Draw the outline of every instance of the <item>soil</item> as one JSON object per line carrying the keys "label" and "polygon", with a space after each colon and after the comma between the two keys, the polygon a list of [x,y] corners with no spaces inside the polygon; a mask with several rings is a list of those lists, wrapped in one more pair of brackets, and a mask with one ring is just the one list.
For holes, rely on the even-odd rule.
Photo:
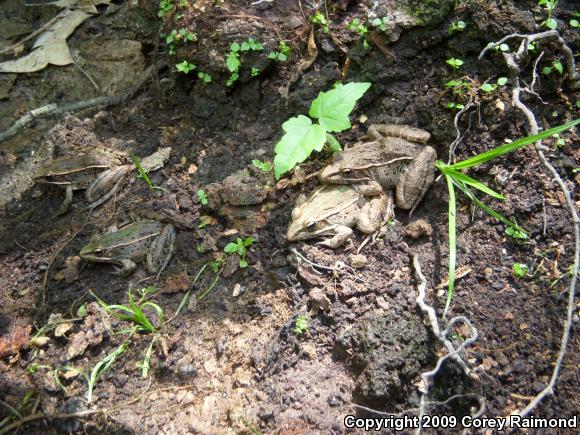
{"label": "soil", "polygon": [[[284,238],[295,199],[319,185],[317,178],[304,178],[328,164],[330,151],[318,153],[278,184],[251,164],[253,159],[272,162],[274,145],[282,135],[281,124],[289,117],[307,113],[312,100],[338,80],[373,83],[352,114],[353,128],[336,136],[342,144],[353,144],[372,123],[408,124],[429,131],[440,160],[447,160],[449,145],[455,137],[454,112],[445,105],[463,101],[444,86],[454,75],[445,60],[458,57],[465,62],[455,76],[469,75],[474,88],[508,74],[499,52],[477,59],[482,48],[510,33],[538,33],[547,13],[534,1],[326,1],[330,25],[328,34],[307,19],[315,12],[306,2],[190,1],[159,20],[156,2],[104,4],[67,39],[79,66],[50,66],[34,74],[0,74],[0,131],[4,131],[25,112],[51,102],[68,103],[117,92],[135,84],[147,65],[156,65],[154,76],[123,105],[38,120],[0,148],[0,303],[0,430],[31,414],[45,414],[13,428],[14,433],[342,433],[345,415],[374,415],[360,406],[394,414],[418,407],[422,389],[420,374],[432,369],[445,351],[433,336],[416,304],[417,282],[410,259],[417,253],[428,283],[427,298],[441,317],[447,292],[438,285],[446,279],[448,259],[447,189],[439,179],[411,217],[400,209],[382,236],[355,255],[365,236],[356,231],[352,241],[335,250],[320,247],[313,241],[291,244]],[[485,416],[501,417],[523,408],[546,385],[552,373],[562,333],[574,247],[572,223],[561,193],[528,147],[468,171],[507,197],[492,206],[530,231],[527,241],[507,236],[505,226],[458,196],[457,232],[458,264],[470,269],[457,283],[448,317],[463,315],[470,319],[480,335],[462,356],[477,376],[468,378],[451,362],[436,377],[431,399],[441,402],[456,394],[461,397],[430,409],[431,414],[464,416],[474,412],[481,396],[486,403]],[[76,193],[70,212],[56,217],[63,191],[34,185],[30,174],[48,159],[74,155],[98,144],[144,158],[162,147],[172,147],[170,160],[150,177],[156,191],[135,176],[112,201],[90,211],[82,193]],[[113,265],[81,261],[79,252],[93,236],[127,220],[137,209],[173,216],[178,230],[175,255],[159,278],[141,267],[127,279],[114,274]],[[525,118],[511,106],[509,84],[489,94],[477,92],[476,109],[463,116],[458,125],[466,133],[453,156],[458,161],[529,133]],[[579,95],[571,89],[565,73],[539,74],[536,92],[525,99],[545,129],[577,118]],[[572,417],[578,414],[578,314],[576,310],[569,344],[555,391],[533,412],[535,417]],[[128,288],[139,298],[138,290],[150,286],[156,290],[146,297],[162,309],[166,321],[162,325],[151,305],[144,312],[155,323],[156,333],[122,333],[130,324],[111,316],[97,303],[128,304]],[[3,46],[54,17],[55,6],[24,7],[20,0],[5,0],[0,7]],[[580,150],[576,129],[546,142],[551,160],[578,200]],[[264,50],[243,53],[239,81],[228,87],[225,61],[231,43],[251,38],[264,44]],[[568,24],[574,16],[574,1],[559,1],[554,13],[561,35],[574,53],[580,51],[580,33]],[[373,15],[390,17],[387,31],[369,34],[366,42],[346,24]],[[173,57],[160,34],[184,27],[197,35],[197,42],[176,43]],[[124,349],[94,385],[89,403],[87,378],[99,362],[118,349]],[[247,249],[247,268],[241,268],[238,254],[226,256],[224,248],[239,237],[256,239]],[[559,59],[555,45],[541,42],[536,52],[545,51],[538,70]],[[287,63],[265,58],[283,40],[293,49]],[[311,31],[317,46],[316,60],[300,74],[300,64],[309,57],[307,45]],[[178,73],[173,65],[186,59],[198,68],[189,74]],[[528,265],[529,275],[517,278],[512,269],[514,262]],[[233,194],[227,177],[243,180],[241,191]],[[470,333],[458,326],[451,336],[457,342]],[[449,32],[451,22],[466,22],[464,31]],[[62,414],[86,410],[96,412],[65,419]],[[145,377],[140,366],[148,354],[151,368]],[[210,84],[197,77],[196,70],[212,75]],[[209,202],[203,205],[198,189],[208,190]],[[293,248],[319,267],[298,260]],[[522,74],[531,78],[533,60]],[[219,274],[210,263],[221,262]]]}

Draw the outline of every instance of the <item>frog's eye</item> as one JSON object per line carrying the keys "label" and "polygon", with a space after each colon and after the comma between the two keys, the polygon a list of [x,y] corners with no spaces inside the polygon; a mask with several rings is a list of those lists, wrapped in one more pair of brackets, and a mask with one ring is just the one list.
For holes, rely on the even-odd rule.
{"label": "frog's eye", "polygon": [[314,231],[316,228],[316,223],[315,221],[311,221],[307,223],[305,227],[307,231]]}
{"label": "frog's eye", "polygon": [[349,167],[346,167],[342,168],[342,173],[345,174],[350,174],[352,171],[353,170]]}
{"label": "frog's eye", "polygon": [[44,178],[48,181],[52,181],[54,178],[53,174],[49,173],[46,173],[43,178]]}

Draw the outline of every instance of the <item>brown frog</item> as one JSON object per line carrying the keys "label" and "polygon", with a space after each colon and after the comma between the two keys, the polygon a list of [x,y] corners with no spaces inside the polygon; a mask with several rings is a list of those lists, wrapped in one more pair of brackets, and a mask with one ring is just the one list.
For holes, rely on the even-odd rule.
{"label": "brown frog", "polygon": [[428,190],[434,179],[436,152],[434,148],[424,144],[430,139],[430,134],[422,130],[407,126],[387,125],[370,125],[366,136],[372,141],[360,142],[336,155],[334,162],[324,168],[319,175],[321,182],[337,184],[356,184],[363,185],[373,181],[379,183],[385,192],[395,189],[396,193],[396,204],[401,208],[407,210],[414,209],[421,200]]}

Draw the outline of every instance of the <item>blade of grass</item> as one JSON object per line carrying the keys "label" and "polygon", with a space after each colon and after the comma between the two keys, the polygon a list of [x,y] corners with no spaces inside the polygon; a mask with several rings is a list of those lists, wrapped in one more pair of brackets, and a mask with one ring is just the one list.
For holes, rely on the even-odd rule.
{"label": "blade of grass", "polygon": [[513,151],[519,148],[523,147],[564,131],[571,128],[580,123],[580,118],[542,132],[519,139],[513,142],[502,145],[489,151],[475,156],[449,166],[451,169],[465,169],[488,161],[492,159]]}
{"label": "blade of grass", "polygon": [[505,200],[504,196],[496,192],[483,183],[449,167],[442,166],[444,167],[440,167],[440,170],[445,173],[467,185],[469,185],[497,199]]}
{"label": "blade of grass", "polygon": [[456,262],[456,200],[453,182],[451,176],[444,174],[446,179],[449,193],[448,215],[449,237],[449,260],[448,287],[446,304],[444,309],[443,318],[446,316],[454,291],[454,286]]}
{"label": "blade of grass", "polygon": [[127,342],[123,342],[119,347],[108,355],[102,360],[97,363],[93,369],[88,379],[88,384],[87,401],[90,403],[92,400],[92,393],[95,385],[102,375],[107,372],[116,359],[124,353],[126,349],[128,344]]}
{"label": "blade of grass", "polygon": [[182,299],[175,313],[168,321],[168,323],[170,322],[177,317],[188,302],[189,300],[190,295],[195,284],[201,275],[208,266],[211,263],[206,263],[199,271],[194,278],[193,282],[191,284],[190,288]]}
{"label": "blade of grass", "polygon": [[510,220],[484,203],[478,199],[470,189],[462,183],[458,181],[452,179],[456,187],[457,187],[470,198],[470,200],[486,212],[506,225],[515,229],[527,235],[527,231],[516,223]]}

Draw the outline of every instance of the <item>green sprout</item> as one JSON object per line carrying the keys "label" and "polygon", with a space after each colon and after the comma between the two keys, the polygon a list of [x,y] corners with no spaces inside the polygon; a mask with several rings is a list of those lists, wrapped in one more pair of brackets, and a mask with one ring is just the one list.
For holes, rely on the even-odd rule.
{"label": "green sprout", "polygon": [[556,70],[561,76],[563,73],[563,66],[560,60],[559,59],[555,59],[550,66],[546,66],[542,69],[542,73],[546,75],[547,75],[551,74],[553,70]]}
{"label": "green sprout", "polygon": [[212,81],[212,77],[211,75],[207,73],[202,71],[198,71],[197,76],[198,74],[198,78],[202,80],[205,83],[209,83]]}
{"label": "green sprout", "polygon": [[270,172],[273,168],[273,166],[271,162],[263,162],[257,159],[253,159],[252,162],[253,166],[257,168],[266,173]]}
{"label": "green sprout", "polygon": [[543,6],[547,11],[548,15],[546,19],[540,24],[554,31],[557,27],[557,22],[552,16],[553,10],[557,7],[558,0],[539,0],[537,5]]}
{"label": "green sprout", "polygon": [[206,194],[204,190],[202,189],[198,189],[197,192],[199,200],[202,205],[207,205],[208,203],[208,199]]}
{"label": "green sprout", "polygon": [[450,25],[448,29],[448,34],[451,35],[458,32],[462,32],[466,27],[466,23],[463,21],[453,21]]}
{"label": "green sprout", "polygon": [[227,244],[224,248],[224,252],[230,255],[236,253],[240,256],[240,260],[239,264],[240,268],[248,268],[248,263],[246,259],[247,250],[256,240],[252,237],[248,237],[244,239],[238,237],[235,242],[231,242]]}
{"label": "green sprout", "polygon": [[354,18],[347,26],[348,29],[355,31],[362,37],[364,38],[368,32],[368,28],[361,22],[359,18]]}
{"label": "green sprout", "polygon": [[173,2],[170,0],[161,0],[159,4],[158,17],[163,17],[172,10],[173,10],[174,6]]}
{"label": "green sprout", "polygon": [[267,57],[268,59],[272,59],[279,62],[283,62],[287,61],[289,57],[291,52],[291,49],[284,41],[280,41],[279,46],[277,51],[273,51],[269,53]]}
{"label": "green sprout", "polygon": [[177,70],[178,71],[187,74],[195,69],[196,69],[196,65],[187,61],[188,60],[184,60],[184,61],[175,65]]}
{"label": "green sprout", "polygon": [[523,231],[519,229],[509,226],[504,230],[505,234],[517,242],[521,242],[527,240],[529,237],[526,231]]}
{"label": "green sprout", "polygon": [[464,63],[464,61],[460,59],[452,58],[446,60],[446,63],[452,67],[454,74],[455,74],[459,67],[461,67]]}
{"label": "green sprout", "polygon": [[253,66],[251,70],[251,77],[255,77],[259,75],[260,73],[260,69],[257,67]]}
{"label": "green sprout", "polygon": [[486,83],[480,86],[480,90],[481,90],[486,93],[490,93],[496,90],[499,86],[505,86],[508,80],[506,77],[499,77],[496,84]]}
{"label": "green sprout", "polygon": [[529,268],[526,264],[522,263],[514,263],[513,266],[513,275],[517,277],[523,278],[524,277],[528,274]]}
{"label": "green sprout", "polygon": [[144,180],[151,190],[159,190],[164,192],[166,190],[161,187],[153,185],[153,184],[148,176],[148,173],[142,166],[139,159],[137,158],[135,154],[131,153],[131,158],[137,170],[138,174],[138,178],[140,178]]}
{"label": "green sprout", "polygon": [[384,17],[380,18],[377,17],[372,20],[370,24],[374,27],[382,31],[383,32],[387,31],[388,27],[388,21],[389,21],[388,17]]}
{"label": "green sprout", "polygon": [[294,333],[298,336],[302,335],[308,331],[308,327],[307,316],[303,315],[301,315],[296,318],[295,324]]}
{"label": "green sprout", "polygon": [[326,18],[320,11],[316,11],[314,14],[309,17],[310,21],[315,24],[319,25],[322,29],[324,33],[328,33],[329,29],[328,22]]}
{"label": "green sprout", "polygon": [[253,38],[248,38],[248,40],[241,43],[240,51],[244,52],[247,51],[259,51],[263,50],[263,44],[254,40]]}

